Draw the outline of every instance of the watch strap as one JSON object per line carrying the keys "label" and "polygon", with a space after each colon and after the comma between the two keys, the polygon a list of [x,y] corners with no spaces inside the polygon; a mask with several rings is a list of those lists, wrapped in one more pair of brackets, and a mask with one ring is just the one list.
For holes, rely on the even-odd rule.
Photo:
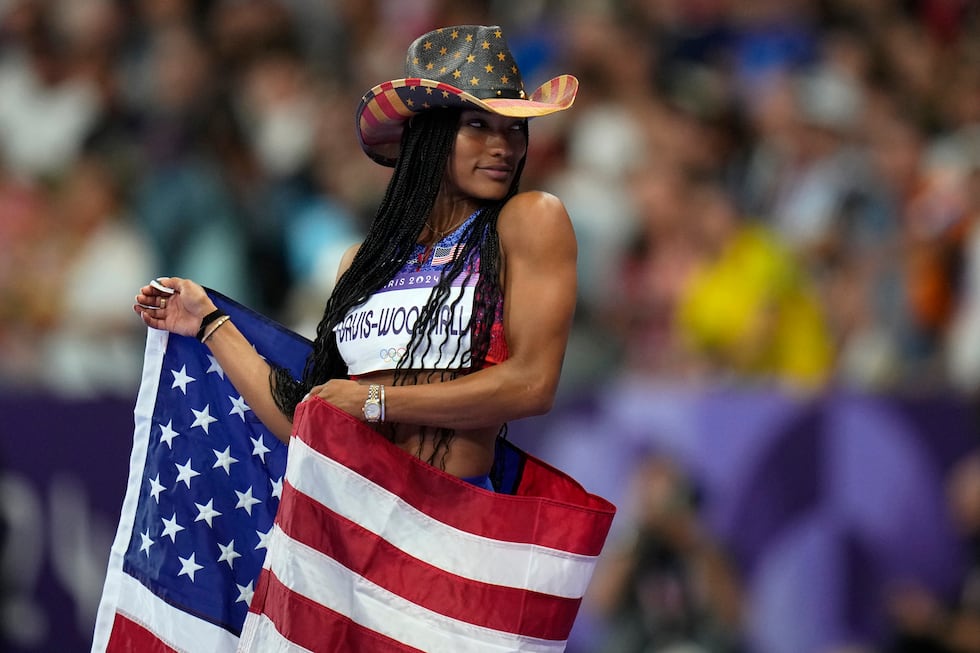
{"label": "watch strap", "polygon": [[374,423],[384,421],[384,385],[372,384],[368,386],[368,394],[362,410],[366,421]]}

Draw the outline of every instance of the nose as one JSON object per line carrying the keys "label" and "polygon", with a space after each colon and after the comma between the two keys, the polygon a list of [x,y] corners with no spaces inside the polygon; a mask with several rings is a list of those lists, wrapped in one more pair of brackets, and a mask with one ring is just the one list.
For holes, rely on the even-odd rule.
{"label": "nose", "polygon": [[500,158],[515,159],[521,158],[526,154],[528,145],[526,136],[526,132],[518,129],[512,125],[508,125],[491,131],[488,138],[487,145],[494,155]]}
{"label": "nose", "polygon": [[508,137],[508,133],[503,130],[492,130],[487,140],[487,147],[494,156],[502,157],[512,154],[514,148]]}

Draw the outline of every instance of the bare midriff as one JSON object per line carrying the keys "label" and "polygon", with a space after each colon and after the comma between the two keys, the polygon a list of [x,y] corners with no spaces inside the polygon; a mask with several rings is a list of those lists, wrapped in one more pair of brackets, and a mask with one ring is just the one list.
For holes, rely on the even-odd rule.
{"label": "bare midriff", "polygon": [[[451,475],[464,478],[480,476],[488,473],[493,462],[496,437],[502,425],[476,429],[456,429],[447,452],[439,451],[433,463]],[[387,422],[367,425],[391,440],[395,445],[422,460],[429,461],[433,456],[437,427]],[[419,385],[436,382],[450,378],[449,373],[423,371],[402,373],[401,385]],[[394,386],[395,376],[394,371],[382,371],[355,377],[356,381],[364,385],[380,384],[390,388]]]}

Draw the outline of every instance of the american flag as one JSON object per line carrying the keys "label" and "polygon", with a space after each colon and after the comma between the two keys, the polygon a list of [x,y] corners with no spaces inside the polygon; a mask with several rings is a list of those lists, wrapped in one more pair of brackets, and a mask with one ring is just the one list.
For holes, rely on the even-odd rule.
{"label": "american flag", "polygon": [[[585,491],[577,482],[503,440],[498,442],[497,477],[510,493],[489,493],[426,464],[384,440],[358,420],[316,398],[298,407],[288,457],[240,402],[211,364],[206,349],[194,340],[150,332],[143,389],[137,402],[137,434],[130,484],[110,564],[93,650],[266,651],[562,651],[615,511],[610,503]],[[263,356],[272,357],[248,322],[258,316],[222,305]],[[220,389],[192,401],[186,399],[197,381],[214,379]],[[243,441],[218,441],[221,425],[243,431]],[[181,437],[202,442],[196,451],[172,453]],[[156,408],[141,419],[141,405],[150,385]],[[278,326],[300,351],[307,343]],[[298,370],[303,359],[276,362]],[[172,411],[190,413],[172,424]],[[257,432],[266,435],[257,447]]]}
{"label": "american flag", "polygon": [[458,243],[451,246],[438,246],[434,247],[431,265],[435,266],[447,264],[453,260],[457,254],[460,246]]}
{"label": "american flag", "polygon": [[[93,641],[93,651],[235,651],[281,497],[287,448],[259,422],[205,346],[195,339],[150,329],[147,338],[142,381],[134,412],[135,425],[128,486],[110,558]],[[262,356],[299,374],[310,346],[307,340],[209,290],[215,303],[229,314]]]}

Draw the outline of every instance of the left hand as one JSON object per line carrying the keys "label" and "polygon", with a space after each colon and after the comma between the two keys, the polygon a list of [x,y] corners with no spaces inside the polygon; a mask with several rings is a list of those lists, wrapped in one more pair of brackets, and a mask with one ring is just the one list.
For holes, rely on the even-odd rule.
{"label": "left hand", "polygon": [[200,285],[190,280],[176,277],[159,277],[156,282],[173,290],[172,294],[162,291],[150,284],[139,289],[133,308],[147,326],[191,337],[196,336],[201,324],[202,318],[215,309],[215,305]]}
{"label": "left hand", "polygon": [[316,396],[328,402],[360,420],[364,420],[363,408],[367,395],[367,386],[352,380],[340,379],[332,379],[326,383],[315,386],[310,390],[309,397]]}

